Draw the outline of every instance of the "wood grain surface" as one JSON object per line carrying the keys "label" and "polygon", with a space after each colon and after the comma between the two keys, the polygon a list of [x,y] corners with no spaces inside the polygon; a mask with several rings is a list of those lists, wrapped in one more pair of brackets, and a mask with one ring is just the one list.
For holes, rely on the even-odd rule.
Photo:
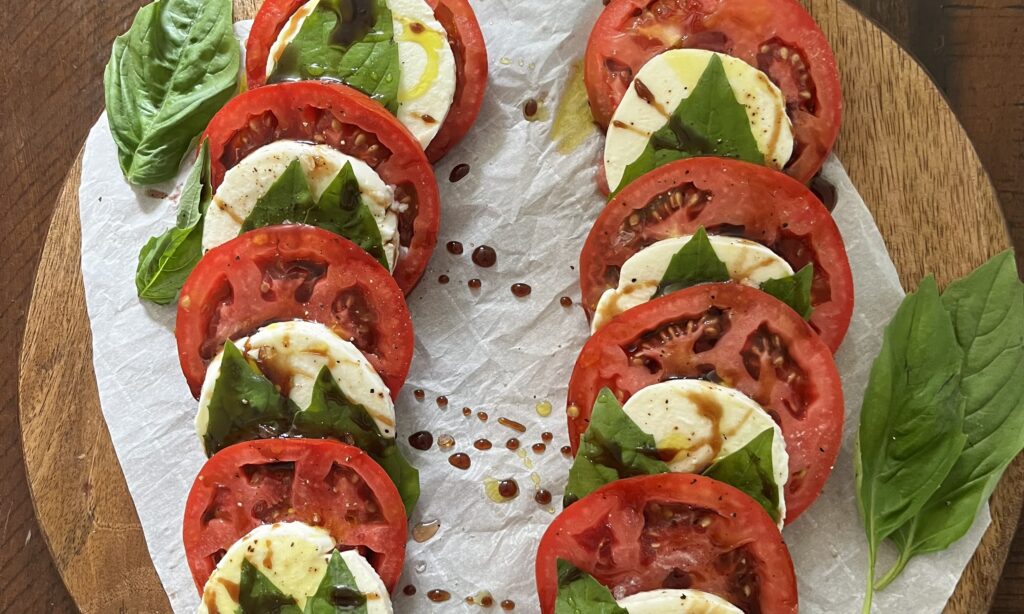
{"label": "wood grain surface", "polygon": [[[64,174],[103,103],[100,77],[112,37],[125,29],[138,3],[121,0],[65,3],[58,15],[44,3],[18,3],[2,0],[0,18],[8,33],[0,47],[13,62],[0,78],[0,111],[4,119],[3,158],[7,163],[2,182],[4,234],[0,272],[4,325],[0,331],[4,363],[0,421],[0,583],[0,612],[73,611],[74,607],[56,575],[34,522],[19,459],[14,370],[34,268],[54,199]],[[1020,176],[1024,123],[1024,73],[1021,69],[1019,33],[1024,22],[1024,12],[1008,1],[983,0],[946,6],[934,0],[906,2],[858,0],[868,12],[885,23],[900,41],[917,50],[945,87],[999,187],[1015,237],[1024,238],[1024,190]],[[874,206],[897,259],[921,246],[922,237],[942,226],[934,221],[950,208],[959,211],[957,231],[964,233],[978,204],[956,198],[985,186],[983,174],[968,170],[966,185],[955,185],[974,162],[963,158],[940,177],[928,172],[938,158],[956,158],[970,152],[957,146],[944,153],[934,132],[958,132],[934,118],[945,113],[921,78],[903,79],[913,68],[907,59],[889,51],[886,65],[876,74],[863,74],[866,68],[844,62],[846,87],[888,87],[879,99],[848,115],[841,151],[855,179]],[[73,504],[63,516],[50,510],[46,520],[60,524],[91,520],[88,530],[68,530],[51,545],[58,554],[102,542],[130,565],[143,549],[132,511],[117,508],[125,485],[106,476],[113,459],[105,427],[34,434],[28,425],[27,437],[52,442],[52,454],[37,454],[45,470],[54,471],[48,462],[64,462],[76,480],[73,488],[37,482],[37,491]],[[67,334],[89,334],[79,328],[82,307],[77,250],[47,251],[44,270],[61,273],[64,280],[41,289],[50,305],[61,305],[49,328],[28,332],[40,376],[63,384],[29,399],[35,407],[60,404],[66,412],[84,412],[96,392],[88,357],[75,356],[58,342]],[[127,579],[89,559],[61,556],[59,564],[91,585],[92,594],[82,603],[84,611],[160,611],[162,592],[150,603],[144,589],[156,578],[144,565],[137,579]],[[851,141],[850,125],[897,112],[921,116],[915,121],[895,121],[887,129],[931,131],[920,148]],[[1021,612],[1024,563],[1011,569],[993,612]],[[935,267],[944,278],[959,274],[988,255],[965,247],[956,260],[928,248],[922,254],[947,265]],[[77,244],[77,214],[65,205],[53,221],[54,244]],[[975,562],[969,582],[983,593],[997,579],[998,552],[989,561]],[[845,50],[861,26],[850,27],[838,19],[825,19],[823,25]],[[968,244],[994,246],[1000,223],[989,216],[973,228],[982,236]],[[929,195],[934,214],[926,207],[908,221],[892,215],[905,205],[903,194],[919,204]],[[918,155],[910,178],[885,166]],[[954,611],[983,612],[985,604],[971,597],[958,603]],[[900,272],[915,280],[924,262]],[[850,160],[855,146],[866,153],[856,166]],[[864,182],[877,174],[881,179],[871,194]],[[831,0],[812,2],[816,11],[827,10]],[[1012,527],[1003,526],[995,541],[1006,540]],[[886,46],[880,35],[862,44]],[[98,589],[96,585],[113,581],[111,588]],[[81,596],[81,584],[71,586]]]}

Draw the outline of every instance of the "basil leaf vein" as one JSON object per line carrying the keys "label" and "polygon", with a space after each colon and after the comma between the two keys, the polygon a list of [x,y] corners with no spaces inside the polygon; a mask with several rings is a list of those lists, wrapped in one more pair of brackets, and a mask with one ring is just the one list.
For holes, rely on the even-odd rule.
{"label": "basil leaf vein", "polygon": [[770,427],[755,437],[742,448],[714,462],[703,474],[704,475],[737,488],[759,503],[768,513],[777,524],[781,520],[778,484],[775,479],[772,452],[775,431]]}
{"label": "basil leaf vein", "polygon": [[104,88],[108,119],[118,151],[122,171],[129,182],[139,184],[157,183],[174,177],[193,140],[200,134],[214,114],[237,91],[240,62],[240,50],[232,30],[232,5],[230,0],[157,0],[139,10],[129,31],[116,39],[104,75]]}
{"label": "basil leaf vein", "polygon": [[653,298],[660,297],[701,283],[728,282],[731,278],[726,264],[720,260],[712,245],[704,227],[700,227],[690,240],[672,257]]}
{"label": "basil leaf vein", "polygon": [[728,157],[759,164],[765,164],[765,156],[759,149],[744,106],[738,102],[729,81],[721,58],[716,54],[711,59],[689,97],[682,100],[669,118],[667,124],[652,135],[646,147],[637,159],[628,165],[613,195],[637,178],[656,168],[677,160],[702,156]]}
{"label": "basil leaf vein", "polygon": [[335,614],[341,612],[348,614],[366,614],[368,610],[366,596],[359,588],[354,576],[339,552],[335,549],[331,556],[324,576],[315,593],[307,599],[303,614]]}

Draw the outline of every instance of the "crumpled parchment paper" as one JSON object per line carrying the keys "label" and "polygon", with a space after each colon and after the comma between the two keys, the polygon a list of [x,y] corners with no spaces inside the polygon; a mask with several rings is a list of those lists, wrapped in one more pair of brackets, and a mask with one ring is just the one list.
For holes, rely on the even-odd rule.
{"label": "crumpled parchment paper", "polygon": [[[526,122],[521,107],[529,96],[542,100],[540,118],[551,117],[574,62],[579,60],[601,3],[489,0],[475,3],[491,57],[490,83],[483,110],[469,137],[436,168],[443,206],[440,241],[424,280],[409,299],[416,331],[416,352],[408,382],[396,403],[401,446],[421,472],[423,496],[409,524],[439,520],[442,528],[426,543],[410,541],[402,586],[413,583],[419,591],[411,597],[395,591],[396,613],[472,611],[462,599],[488,590],[497,604],[511,598],[520,612],[537,612],[533,562],[539,539],[559,505],[569,463],[558,451],[567,441],[563,404],[571,368],[589,330],[580,307],[562,308],[559,297],[579,298],[576,265],[581,246],[603,203],[593,181],[602,141],[595,131],[576,151],[563,156],[550,139],[551,120]],[[180,529],[187,492],[205,459],[192,424],[198,403],[190,396],[178,364],[173,333],[174,309],[140,302],[133,282],[138,252],[147,239],[174,224],[176,196],[188,165],[174,183],[135,189],[123,181],[105,116],[96,124],[87,141],[80,190],[83,274],[93,337],[93,357],[103,413],[143,527],[150,554],[176,612],[194,612],[199,602],[185,559]],[[829,161],[824,175],[839,188],[836,218],[846,241],[856,284],[857,308],[849,334],[837,357],[846,395],[846,445],[818,503],[785,532],[799,577],[801,610],[808,613],[858,613],[865,584],[866,546],[855,505],[852,451],[861,398],[884,326],[903,296],[897,274],[870,214],[837,160]],[[985,512],[968,535],[948,551],[914,560],[900,580],[876,598],[876,612],[940,612],[990,520]],[[419,429],[455,437],[452,450],[415,451],[404,438]],[[484,493],[485,478],[516,478],[522,494],[510,503],[493,503]],[[492,270],[474,267],[468,254],[480,243],[495,247],[499,260]],[[473,467],[463,472],[447,463],[448,454],[469,452]],[[449,171],[459,162],[471,165],[469,176],[457,183],[448,182]],[[424,595],[432,588],[449,590],[453,600],[434,605]],[[537,486],[553,492],[553,505],[541,507],[532,498]],[[555,434],[543,455],[529,450],[545,430]],[[501,415],[525,424],[528,432],[521,435],[496,422]],[[529,298],[514,298],[509,286],[517,281],[533,286]],[[450,255],[442,245],[452,239],[466,245],[463,256]],[[551,417],[540,417],[534,406],[545,399],[555,405]],[[524,443],[519,455],[505,449],[504,442],[515,435]],[[473,450],[472,441],[484,437],[494,441],[494,450]],[[481,278],[482,289],[470,291],[468,279]],[[450,399],[445,410],[434,401],[440,394]],[[416,401],[412,390],[426,390],[426,400]],[[244,39],[249,25],[241,22],[236,29]],[[474,416],[478,410],[491,416],[485,423]],[[436,281],[442,273],[452,278],[446,286]],[[463,417],[462,407],[471,407],[474,417]]]}

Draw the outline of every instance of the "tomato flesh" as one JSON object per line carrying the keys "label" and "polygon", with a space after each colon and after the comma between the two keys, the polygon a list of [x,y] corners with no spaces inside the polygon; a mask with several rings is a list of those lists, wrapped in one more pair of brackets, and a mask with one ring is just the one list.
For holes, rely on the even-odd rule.
{"label": "tomato flesh", "polygon": [[438,190],[432,168],[415,138],[381,106],[356,90],[336,84],[307,81],[276,84],[248,91],[233,99],[214,116],[202,138],[209,139],[213,188],[219,187],[226,172],[255,150],[274,141],[288,139],[325,144],[366,163],[377,172],[383,181],[394,188],[395,198],[401,208],[398,212],[400,250],[393,276],[408,295],[424,272],[437,240],[440,207]]}
{"label": "tomato flesh", "polygon": [[757,503],[738,490],[709,478],[688,474],[669,474],[620,480],[607,485],[570,506],[553,521],[540,542],[537,559],[537,584],[542,613],[553,613],[557,590],[556,560],[567,560],[609,588],[617,600],[645,590],[690,588],[709,592],[725,598],[748,614],[797,613],[797,593],[795,576],[790,556],[773,521]]}
{"label": "tomato flesh", "polygon": [[587,426],[595,399],[602,388],[608,387],[621,402],[653,383],[683,378],[704,379],[735,388],[761,405],[781,427],[789,456],[789,478],[785,488],[787,523],[796,519],[816,499],[828,477],[840,449],[844,411],[841,383],[830,350],[802,319],[786,305],[761,291],[736,284],[706,284],[685,289],[636,307],[615,318],[586,342],[574,368],[568,392],[568,421],[570,440],[574,453]]}
{"label": "tomato flesh", "polygon": [[834,352],[838,349],[844,338],[852,318],[854,303],[853,277],[842,236],[829,212],[805,186],[781,173],[751,163],[715,158],[696,158],[675,162],[650,172],[628,186],[605,207],[592,228],[580,257],[580,280],[584,309],[591,318],[603,293],[618,286],[620,267],[634,254],[660,240],[693,234],[702,226],[708,233],[739,237],[765,245],[788,262],[795,272],[807,264],[813,265],[811,325]]}
{"label": "tomato flesh", "polygon": [[327,529],[341,549],[358,549],[374,567],[389,590],[393,590],[400,576],[405,555],[406,515],[399,493],[383,469],[358,448],[330,440],[275,439],[240,443],[220,451],[206,462],[189,492],[183,526],[183,535],[187,558],[197,588],[201,591],[217,563],[231,545],[259,525],[298,521]]}
{"label": "tomato flesh", "polygon": [[407,377],[413,350],[413,325],[400,288],[380,264],[356,245],[328,231],[309,226],[289,225],[255,229],[207,252],[185,282],[179,299],[176,332],[180,363],[191,390],[197,399],[209,364],[227,340],[249,335],[268,323],[296,319],[320,322],[360,349],[387,385],[394,399]]}
{"label": "tomato flesh", "polygon": [[[468,0],[427,0],[435,16],[445,30],[454,55],[456,74],[456,87],[452,105],[444,122],[426,150],[426,155],[432,163],[438,161],[465,136],[475,121],[481,108],[488,75],[487,54],[484,39],[474,12]],[[266,0],[255,17],[246,46],[246,74],[249,87],[254,89],[266,86],[266,69],[271,47],[290,18],[307,0]]]}
{"label": "tomato flesh", "polygon": [[795,149],[786,171],[795,178],[806,183],[820,170],[838,135],[842,112],[842,98],[836,61],[828,42],[812,18],[797,0],[612,0],[599,17],[589,39],[585,62],[585,78],[592,110],[597,123],[606,127],[634,76],[649,59],[669,49],[696,48],[724,53],[736,57],[761,70],[782,90],[795,135]]}

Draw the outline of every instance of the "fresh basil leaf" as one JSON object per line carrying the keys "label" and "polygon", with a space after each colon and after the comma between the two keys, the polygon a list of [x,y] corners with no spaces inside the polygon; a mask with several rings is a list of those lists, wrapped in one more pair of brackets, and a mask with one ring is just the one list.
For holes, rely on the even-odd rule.
{"label": "fresh basil leaf", "polygon": [[873,364],[862,407],[855,458],[857,499],[869,547],[869,579],[864,612],[870,611],[877,553],[880,543],[917,515],[949,473],[965,445],[966,437],[963,433],[964,406],[960,391],[962,353],[949,315],[943,306],[935,281],[930,277],[923,280],[917,292],[907,296],[886,328],[880,353]]}
{"label": "fresh basil leaf", "polygon": [[727,266],[718,257],[704,228],[700,227],[693,236],[672,258],[653,297],[660,297],[701,283],[726,282],[731,279]]}
{"label": "fresh basil leaf", "polygon": [[349,398],[340,388],[327,366],[321,369],[315,382],[309,407],[295,414],[293,434],[311,437],[332,437],[349,443],[367,452],[389,475],[398,489],[405,504],[407,512],[411,512],[419,498],[420,491],[418,471],[403,457],[394,438],[384,436],[366,409]]}
{"label": "fresh basil leaf", "polygon": [[363,198],[351,163],[347,162],[322,195],[316,207],[309,209],[305,222],[325,229],[340,235],[356,244],[375,258],[387,269],[388,264],[379,227],[372,213]]}
{"label": "fresh basil leaf", "polygon": [[769,428],[750,441],[741,449],[718,460],[704,471],[704,475],[737,488],[758,502],[769,514],[776,523],[780,522],[779,488],[774,475],[772,449],[774,429]]}
{"label": "fresh basil leaf", "polygon": [[625,169],[623,177],[613,195],[639,176],[675,160],[704,156],[728,157],[759,164],[765,164],[764,154],[760,152],[744,106],[738,102],[729,81],[721,58],[716,54],[712,58],[690,96],[680,102],[665,126],[653,134],[643,153]]}
{"label": "fresh basil leaf", "polygon": [[1019,279],[1013,252],[1007,251],[998,255],[964,279],[952,283],[942,295],[942,302],[952,319],[958,343],[964,353],[961,387],[965,400],[964,430],[968,439],[963,451],[938,489],[914,518],[900,527],[891,537],[901,551],[898,562],[876,588],[882,589],[899,575],[909,560],[916,555],[943,550],[964,536],[1008,465],[1024,447],[1024,288]]}
{"label": "fresh basil leaf", "polygon": [[307,211],[315,206],[315,201],[311,193],[301,161],[295,159],[257,201],[252,210],[243,222],[239,234],[267,226],[291,222],[296,223],[305,221]]}
{"label": "fresh basil leaf", "polygon": [[399,71],[398,46],[394,38],[392,14],[385,0],[376,0],[367,6],[373,10],[343,10],[341,0],[322,0],[305,20],[296,36],[286,47],[268,80],[269,83],[295,80],[324,79],[338,80],[369,95],[394,114],[398,107]]}
{"label": "fresh basil leaf", "polygon": [[811,290],[813,279],[813,264],[807,264],[795,274],[784,278],[768,280],[761,284],[760,289],[787,304],[806,320],[810,318],[813,308],[811,302]]}
{"label": "fresh basil leaf", "polygon": [[621,478],[655,474],[668,473],[670,468],[659,457],[654,438],[639,428],[624,412],[621,405],[609,389],[601,390],[594,405],[589,426],[581,439],[578,451],[570,470],[563,501],[566,507],[600,487]]}
{"label": "fresh basil leaf", "polygon": [[247,559],[243,558],[241,566],[241,572],[238,598],[240,614],[303,614],[302,610],[297,606],[295,599],[283,593],[272,581]]}
{"label": "fresh basil leaf", "polygon": [[140,298],[160,304],[167,304],[174,301],[188,276],[202,256],[202,218],[210,201],[208,144],[204,141],[196,163],[188,175],[182,189],[178,204],[177,225],[159,236],[150,238],[140,252],[136,275],[137,294]]}
{"label": "fresh basil leaf", "polygon": [[375,258],[387,269],[388,265],[379,228],[372,213],[362,197],[357,178],[350,163],[346,163],[325,190],[318,203],[313,197],[301,163],[295,159],[261,197],[243,223],[240,232],[271,225],[292,222],[313,225],[338,234],[355,243]]}
{"label": "fresh basil leaf", "polygon": [[203,438],[206,454],[210,456],[231,444],[246,440],[276,437],[288,432],[297,409],[292,401],[280,393],[276,386],[245,358],[233,342],[229,341],[225,343],[219,372],[208,407],[208,424]]}
{"label": "fresh basil leaf", "polygon": [[116,39],[103,77],[108,119],[113,137],[118,147],[120,164],[127,181],[138,184],[152,184],[173,178],[192,142],[202,131],[212,117],[237,90],[241,51],[232,30],[232,5],[230,0],[157,0],[139,10],[129,31]]}
{"label": "fresh basil leaf", "polygon": [[368,610],[366,595],[359,588],[354,576],[339,552],[335,550],[331,555],[325,575],[314,594],[307,599],[303,614],[367,614]]}
{"label": "fresh basil leaf", "polygon": [[590,575],[580,570],[570,563],[562,559],[557,559],[558,589],[555,608],[555,614],[628,614],[628,611],[617,604],[610,590]]}

